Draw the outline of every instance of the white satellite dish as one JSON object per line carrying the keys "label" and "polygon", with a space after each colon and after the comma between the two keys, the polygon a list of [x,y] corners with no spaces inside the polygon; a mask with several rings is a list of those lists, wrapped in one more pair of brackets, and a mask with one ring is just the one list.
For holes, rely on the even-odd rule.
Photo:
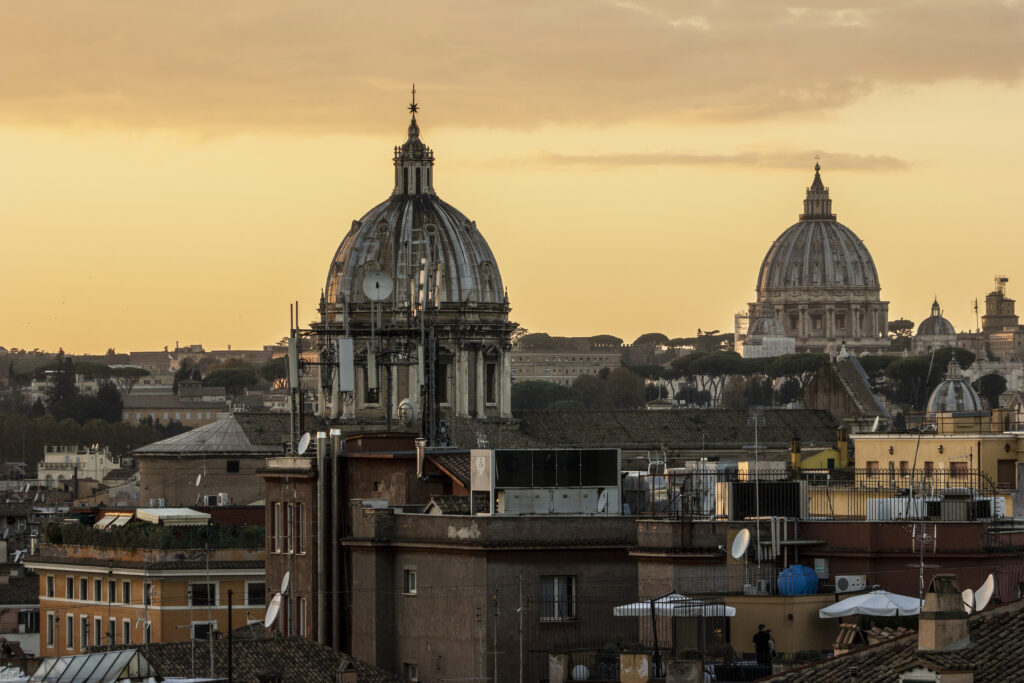
{"label": "white satellite dish", "polygon": [[2,536],[5,540],[8,538],[9,534],[9,529],[8,527],[4,527]]}
{"label": "white satellite dish", "polygon": [[603,489],[599,495],[597,503],[597,510],[599,513],[603,513],[607,512],[608,504],[608,493],[607,489]]}
{"label": "white satellite dish", "polygon": [[750,540],[750,531],[747,529],[742,529],[735,538],[732,544],[730,554],[734,559],[738,560],[744,556],[748,548]]}
{"label": "white satellite dish", "polygon": [[381,271],[376,271],[369,274],[363,279],[362,288],[364,293],[369,300],[375,302],[383,301],[390,297],[394,289],[394,281],[388,273]]}
{"label": "white satellite dish", "polygon": [[309,446],[311,440],[311,436],[309,432],[304,433],[298,443],[297,454],[302,455],[305,453]]}
{"label": "white satellite dish", "polygon": [[995,587],[994,582],[994,576],[990,573],[981,587],[975,591],[975,611],[981,611],[986,608],[993,596]]}
{"label": "white satellite dish", "polygon": [[975,595],[973,590],[967,587],[962,593],[963,609],[968,614],[972,614],[975,609]]}
{"label": "white satellite dish", "polygon": [[571,680],[578,681],[585,681],[589,679],[589,668],[582,664],[576,664],[571,671]]}
{"label": "white satellite dish", "polygon": [[290,581],[290,571],[286,571],[282,579],[280,589],[280,594],[286,594]]}
{"label": "white satellite dish", "polygon": [[281,594],[277,593],[272,599],[268,607],[265,615],[264,624],[268,628],[272,626],[279,614],[282,600]]}
{"label": "white satellite dish", "polygon": [[195,484],[197,488],[200,484],[202,479],[202,475],[201,473],[197,476],[196,481],[196,483]]}
{"label": "white satellite dish", "polygon": [[33,502],[39,502],[39,501],[41,494],[37,492],[33,500]]}

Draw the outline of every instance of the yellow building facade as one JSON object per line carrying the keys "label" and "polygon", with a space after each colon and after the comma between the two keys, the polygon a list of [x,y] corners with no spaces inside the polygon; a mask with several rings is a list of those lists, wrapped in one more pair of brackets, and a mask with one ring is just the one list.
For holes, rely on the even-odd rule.
{"label": "yellow building facade", "polygon": [[251,622],[263,620],[268,600],[265,582],[265,549],[220,549],[207,551],[200,549],[178,550],[118,550],[92,547],[43,544],[39,556],[25,565],[39,574],[40,656],[47,657],[82,653],[92,646],[179,642],[208,637],[210,629],[224,633],[228,627],[228,591],[232,591],[232,627],[237,628]]}

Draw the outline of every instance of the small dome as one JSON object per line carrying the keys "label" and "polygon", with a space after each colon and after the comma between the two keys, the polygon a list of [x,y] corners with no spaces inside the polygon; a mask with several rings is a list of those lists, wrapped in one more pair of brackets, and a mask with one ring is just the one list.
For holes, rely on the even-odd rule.
{"label": "small dome", "polygon": [[939,413],[978,412],[983,410],[982,402],[976,391],[964,377],[959,364],[955,357],[949,363],[945,378],[932,393],[927,404],[927,413],[932,414]]}
{"label": "small dome", "polygon": [[754,319],[751,324],[747,332],[748,337],[756,336],[769,337],[783,337],[787,336],[783,324],[774,318],[767,316],[762,316]]}
{"label": "small dome", "polygon": [[921,322],[917,329],[916,336],[955,336],[955,329],[951,323],[941,315],[941,310],[936,298],[933,303],[930,316]]}

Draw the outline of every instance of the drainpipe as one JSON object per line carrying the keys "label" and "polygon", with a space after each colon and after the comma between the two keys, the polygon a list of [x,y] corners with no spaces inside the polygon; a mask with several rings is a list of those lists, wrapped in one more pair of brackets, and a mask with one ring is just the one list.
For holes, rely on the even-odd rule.
{"label": "drainpipe", "polygon": [[416,461],[416,468],[417,478],[423,479],[424,475],[423,469],[424,471],[425,452],[427,443],[427,439],[423,437],[418,437],[415,439]]}

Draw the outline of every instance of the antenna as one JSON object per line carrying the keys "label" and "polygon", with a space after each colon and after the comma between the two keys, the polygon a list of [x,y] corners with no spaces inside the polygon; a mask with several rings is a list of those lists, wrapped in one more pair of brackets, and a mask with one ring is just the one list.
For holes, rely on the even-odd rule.
{"label": "antenna", "polygon": [[964,611],[969,615],[975,611],[975,593],[972,589],[968,588],[963,590],[961,595],[962,597]]}
{"label": "antenna", "polygon": [[282,600],[282,596],[281,593],[277,593],[272,599],[265,614],[264,625],[269,628],[274,624],[279,614]]}
{"label": "antenna", "polygon": [[979,612],[986,608],[993,596],[995,587],[993,574],[990,573],[981,587],[975,591],[974,595],[975,601],[975,611]]}
{"label": "antenna", "polygon": [[297,451],[297,455],[303,455],[308,448],[311,440],[311,436],[309,432],[305,432],[302,436],[299,441]]}

